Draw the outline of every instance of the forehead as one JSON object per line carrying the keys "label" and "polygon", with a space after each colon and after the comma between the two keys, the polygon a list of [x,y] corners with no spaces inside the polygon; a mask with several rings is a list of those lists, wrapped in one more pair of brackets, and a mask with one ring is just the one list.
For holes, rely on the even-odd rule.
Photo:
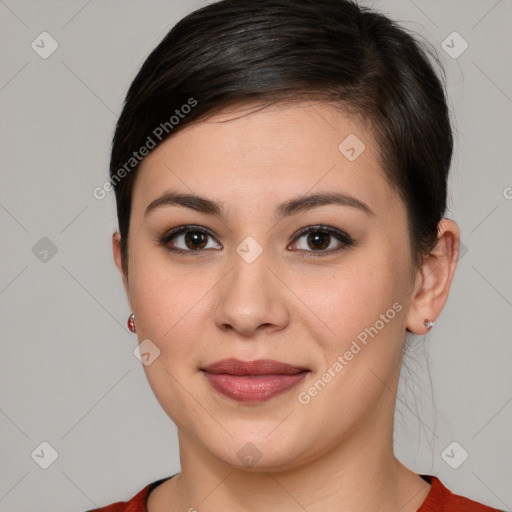
{"label": "forehead", "polygon": [[322,190],[329,190],[349,193],[365,202],[384,203],[397,200],[395,194],[389,185],[380,164],[378,147],[370,130],[356,117],[326,103],[301,102],[293,104],[278,104],[270,106],[247,105],[217,114],[208,119],[190,125],[163,142],[146,157],[141,164],[134,189],[134,203],[148,203],[167,189],[178,189],[184,192],[193,191],[220,201],[247,203],[252,199],[260,198],[260,208],[289,196]]}

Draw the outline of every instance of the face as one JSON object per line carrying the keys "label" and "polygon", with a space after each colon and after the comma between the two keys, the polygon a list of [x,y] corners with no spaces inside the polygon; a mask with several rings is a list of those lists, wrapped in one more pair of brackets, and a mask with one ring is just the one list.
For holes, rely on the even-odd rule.
{"label": "face", "polygon": [[[411,292],[412,265],[405,207],[381,169],[375,139],[361,122],[324,103],[299,103],[225,113],[188,127],[161,144],[142,161],[133,191],[129,238],[128,295],[136,320],[137,335],[155,359],[143,368],[157,400],[178,427],[181,444],[232,465],[264,470],[293,467],[347,445],[361,450],[390,441],[392,415]],[[190,200],[177,202],[169,194],[197,195],[213,203]],[[244,364],[258,360],[268,360],[289,365]],[[239,360],[238,364],[213,364],[228,358]]]}

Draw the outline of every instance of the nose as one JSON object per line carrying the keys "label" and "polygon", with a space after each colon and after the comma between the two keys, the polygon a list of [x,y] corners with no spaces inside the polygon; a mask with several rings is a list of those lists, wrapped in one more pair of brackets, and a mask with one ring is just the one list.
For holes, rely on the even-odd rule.
{"label": "nose", "polygon": [[289,321],[289,307],[286,287],[275,275],[280,273],[267,256],[265,250],[255,261],[249,262],[234,251],[230,262],[232,266],[226,277],[220,283],[216,291],[217,295],[214,316],[216,326],[225,331],[232,330],[244,337],[251,337],[257,335],[258,331],[269,333],[285,328]]}

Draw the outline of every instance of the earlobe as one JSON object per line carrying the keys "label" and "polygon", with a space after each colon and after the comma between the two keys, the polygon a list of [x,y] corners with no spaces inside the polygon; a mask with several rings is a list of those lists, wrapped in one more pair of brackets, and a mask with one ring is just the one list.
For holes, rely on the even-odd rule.
{"label": "earlobe", "polygon": [[436,245],[429,254],[425,256],[417,277],[414,295],[408,312],[406,321],[407,329],[415,334],[422,335],[430,331],[448,299],[449,292],[457,264],[460,241],[459,229],[456,223],[448,219],[442,219],[438,225],[438,236]]}

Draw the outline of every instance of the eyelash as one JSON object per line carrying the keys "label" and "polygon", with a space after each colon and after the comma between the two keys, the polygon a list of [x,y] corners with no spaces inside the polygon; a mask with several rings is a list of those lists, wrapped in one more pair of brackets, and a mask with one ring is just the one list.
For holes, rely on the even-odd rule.
{"label": "eyelash", "polygon": [[[346,249],[354,245],[354,240],[346,233],[338,229],[329,226],[321,225],[309,226],[300,230],[294,236],[292,243],[296,242],[301,238],[310,233],[321,233],[330,235],[337,239],[340,243],[337,248],[326,250],[303,250],[299,249],[296,251],[304,251],[303,257],[309,258],[320,257],[332,254],[341,250]],[[215,240],[215,236],[209,229],[191,225],[187,225],[178,227],[166,233],[162,236],[157,238],[157,242],[167,250],[174,253],[183,254],[195,254],[204,253],[207,249],[189,250],[180,249],[168,246],[169,242],[177,236],[191,232],[203,233]]]}

